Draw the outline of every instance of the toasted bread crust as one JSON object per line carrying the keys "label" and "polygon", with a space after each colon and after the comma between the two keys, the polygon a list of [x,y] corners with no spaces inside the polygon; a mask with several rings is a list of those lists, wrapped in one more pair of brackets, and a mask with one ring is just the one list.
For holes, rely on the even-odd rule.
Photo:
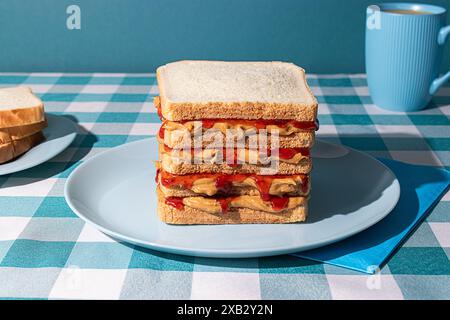
{"label": "toasted bread crust", "polygon": [[0,145],[8,143],[12,141],[20,140],[21,139],[34,134],[42,130],[47,127],[47,121],[40,122],[28,125],[0,129]]}
{"label": "toasted bread crust", "polygon": [[15,141],[0,145],[0,163],[4,163],[13,159],[21,155],[26,152],[33,147],[42,142],[45,138],[41,131],[34,134]]}
{"label": "toasted bread crust", "polygon": [[44,106],[42,102],[41,104],[33,107],[20,109],[6,110],[0,110],[0,128],[5,128],[21,126],[33,124],[45,121],[45,117]]}
{"label": "toasted bread crust", "polygon": [[262,224],[285,223],[292,223],[305,221],[306,219],[308,209],[306,201],[304,206],[300,206],[290,210],[284,211],[281,213],[272,213],[244,208],[234,208],[224,214],[213,214],[185,206],[184,210],[179,210],[165,203],[164,197],[158,194],[158,214],[161,221],[170,224]]}

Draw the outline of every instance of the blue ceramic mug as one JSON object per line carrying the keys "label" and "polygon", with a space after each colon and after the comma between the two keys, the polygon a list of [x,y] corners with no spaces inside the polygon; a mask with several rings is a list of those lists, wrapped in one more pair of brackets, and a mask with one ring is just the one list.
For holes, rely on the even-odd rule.
{"label": "blue ceramic mug", "polygon": [[441,85],[450,79],[450,71],[439,78],[439,71],[442,59],[444,44],[447,36],[450,32],[450,26],[446,26],[446,9],[438,6],[424,4],[404,3],[384,3],[367,7],[366,39],[365,48],[367,78],[369,89],[373,102],[380,107],[396,111],[416,111],[424,108]]}

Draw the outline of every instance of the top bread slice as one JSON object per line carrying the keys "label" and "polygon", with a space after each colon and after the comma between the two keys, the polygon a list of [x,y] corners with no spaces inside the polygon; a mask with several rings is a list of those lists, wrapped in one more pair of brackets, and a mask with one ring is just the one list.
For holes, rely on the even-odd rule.
{"label": "top bread slice", "polygon": [[32,124],[45,121],[44,104],[38,97],[34,95],[29,87],[14,87],[12,88],[0,88],[0,129],[4,128],[20,126]]}
{"label": "top bread slice", "polygon": [[161,101],[161,113],[164,118],[173,121],[193,120],[213,118],[230,119],[291,119],[299,121],[315,121],[317,114],[317,101],[307,84],[305,73],[303,69],[291,63],[279,62],[236,62],[214,61],[181,61],[163,65],[157,69],[157,78]]}

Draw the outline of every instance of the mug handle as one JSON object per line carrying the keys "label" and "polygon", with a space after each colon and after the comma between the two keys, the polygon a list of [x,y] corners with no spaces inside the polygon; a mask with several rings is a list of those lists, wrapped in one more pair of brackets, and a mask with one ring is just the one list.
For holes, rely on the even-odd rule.
{"label": "mug handle", "polygon": [[[433,81],[428,92],[432,95],[434,95],[439,88],[448,80],[450,79],[450,71],[447,72],[447,73]],[[438,36],[438,44],[440,45],[444,45],[447,37],[450,32],[450,25],[447,26],[440,29]]]}

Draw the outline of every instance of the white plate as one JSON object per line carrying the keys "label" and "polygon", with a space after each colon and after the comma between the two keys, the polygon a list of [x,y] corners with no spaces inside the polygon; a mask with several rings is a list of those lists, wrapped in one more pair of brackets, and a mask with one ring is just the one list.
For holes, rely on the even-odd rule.
{"label": "white plate", "polygon": [[72,142],[75,139],[77,131],[77,125],[72,121],[62,116],[46,114],[48,125],[43,131],[46,140],[28,151],[16,159],[7,163],[0,165],[0,175],[4,175],[24,170],[38,165],[49,160],[67,148]]}
{"label": "white plate", "polygon": [[157,160],[157,142],[154,137],[120,146],[93,157],[75,169],[67,180],[65,194],[68,204],[79,217],[92,224],[105,233],[120,240],[161,251],[195,256],[232,258],[237,257],[253,257],[292,253],[325,245],[346,238],[371,226],[387,215],[397,203],[400,193],[399,183],[393,173],[379,161],[361,152],[318,141],[314,149],[314,169],[312,175],[312,190],[309,216],[306,223],[271,225],[202,225],[186,226],[168,225],[159,221],[156,210],[157,206],[154,160]]}

